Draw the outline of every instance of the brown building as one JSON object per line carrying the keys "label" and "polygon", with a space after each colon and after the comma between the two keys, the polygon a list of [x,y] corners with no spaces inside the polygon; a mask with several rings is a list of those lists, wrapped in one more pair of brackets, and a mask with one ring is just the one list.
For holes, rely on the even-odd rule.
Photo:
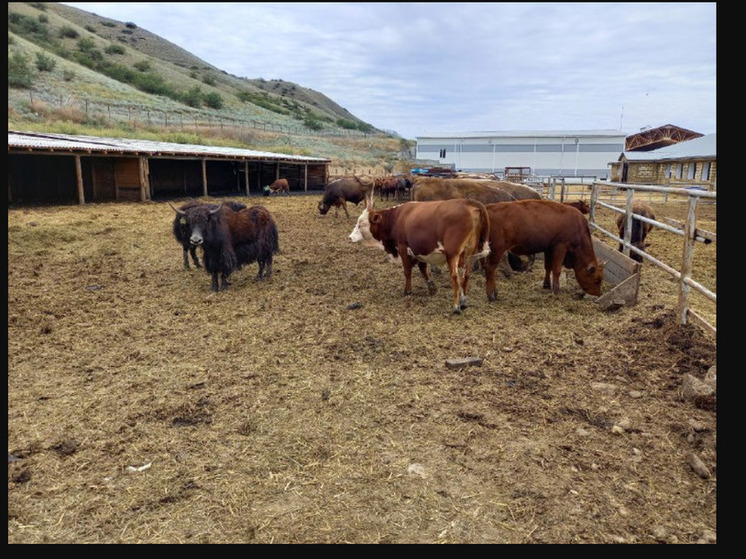
{"label": "brown building", "polygon": [[716,133],[704,135],[648,151],[623,151],[617,162],[611,163],[610,182],[638,184],[665,185],[675,187],[700,186],[716,192],[717,167],[716,142]]}

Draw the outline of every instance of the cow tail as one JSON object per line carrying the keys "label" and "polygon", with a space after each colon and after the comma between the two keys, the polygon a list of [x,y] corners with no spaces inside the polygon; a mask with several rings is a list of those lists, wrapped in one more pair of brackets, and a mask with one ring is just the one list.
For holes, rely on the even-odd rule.
{"label": "cow tail", "polygon": [[486,208],[480,204],[479,213],[479,234],[477,246],[477,249],[473,256],[473,260],[479,260],[487,257],[490,252],[489,240],[490,232],[490,224],[489,215]]}

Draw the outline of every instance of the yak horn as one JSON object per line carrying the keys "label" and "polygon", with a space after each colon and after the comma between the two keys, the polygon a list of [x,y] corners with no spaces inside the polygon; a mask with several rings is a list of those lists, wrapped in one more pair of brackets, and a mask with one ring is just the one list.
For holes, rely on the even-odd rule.
{"label": "yak horn", "polygon": [[186,212],[175,207],[170,203],[172,202],[168,202],[169,206],[179,215],[184,216],[186,216]]}

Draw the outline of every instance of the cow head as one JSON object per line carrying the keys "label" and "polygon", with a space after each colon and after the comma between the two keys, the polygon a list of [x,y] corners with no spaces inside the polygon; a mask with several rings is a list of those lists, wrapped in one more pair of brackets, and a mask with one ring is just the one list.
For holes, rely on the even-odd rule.
{"label": "cow head", "polygon": [[329,206],[322,201],[321,200],[318,204],[318,208],[321,215],[326,215],[328,212],[330,208],[330,206]]}
{"label": "cow head", "polygon": [[604,271],[606,262],[593,261],[584,268],[576,269],[576,279],[583,290],[587,293],[594,296],[601,296],[601,287],[604,277]]}
{"label": "cow head", "polygon": [[371,196],[366,199],[366,207],[360,215],[352,232],[348,237],[350,241],[356,243],[360,242],[365,246],[371,246],[380,248],[384,250],[383,243],[374,236],[374,232],[377,228],[382,219],[382,214],[373,210],[373,202]]}
{"label": "cow head", "polygon": [[190,208],[187,211],[176,208],[169,202],[170,207],[180,216],[180,223],[184,229],[191,230],[189,240],[192,245],[196,246],[203,245],[204,239],[205,229],[213,216],[217,215],[221,208],[220,206],[215,208],[205,205],[201,205]]}

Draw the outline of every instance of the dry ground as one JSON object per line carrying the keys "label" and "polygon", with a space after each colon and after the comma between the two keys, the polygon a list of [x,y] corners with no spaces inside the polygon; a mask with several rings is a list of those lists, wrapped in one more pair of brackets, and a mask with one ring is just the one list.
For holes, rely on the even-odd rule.
{"label": "dry ground", "polygon": [[[256,264],[235,274],[230,290],[212,295],[206,272],[182,269],[181,250],[171,235],[172,210],[164,202],[9,209],[8,336],[8,543],[714,543],[717,531],[716,409],[682,397],[683,375],[702,377],[716,361],[715,341],[694,325],[676,325],[676,282],[651,266],[644,265],[639,304],[603,313],[567,275],[559,297],[541,289],[541,264],[530,273],[498,278],[499,302],[487,303],[482,276],[472,276],[468,307],[461,316],[451,315],[449,287],[442,275],[438,294],[430,298],[420,277],[413,278],[414,295],[403,297],[403,274],[379,251],[347,243],[355,218],[317,215],[318,195],[250,199],[267,206],[278,222],[281,248],[271,280],[255,283]],[[682,239],[655,229],[649,251],[678,268]],[[696,246],[695,279],[715,290],[715,245]],[[445,360],[475,356],[483,359],[483,365],[451,370]],[[700,209],[701,227],[715,232],[715,207]],[[681,205],[656,206],[657,214],[682,218],[686,209]],[[711,476],[699,477],[689,464],[692,453],[701,459]]]}

